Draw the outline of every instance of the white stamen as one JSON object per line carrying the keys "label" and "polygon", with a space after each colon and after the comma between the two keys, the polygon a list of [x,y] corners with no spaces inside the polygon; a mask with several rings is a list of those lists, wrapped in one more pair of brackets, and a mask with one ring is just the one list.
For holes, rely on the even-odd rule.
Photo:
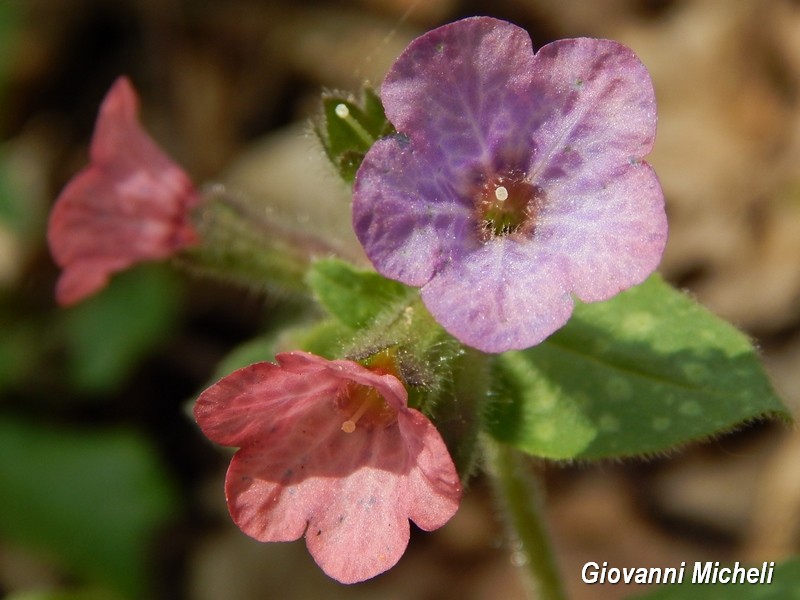
{"label": "white stamen", "polygon": [[340,119],[345,119],[349,116],[350,112],[348,108],[345,104],[341,103],[335,107],[335,113]]}
{"label": "white stamen", "polygon": [[495,191],[495,195],[498,201],[504,201],[509,197],[508,190],[503,186],[498,186]]}
{"label": "white stamen", "polygon": [[346,433],[352,433],[356,428],[356,424],[361,417],[362,417],[369,407],[371,401],[369,397],[367,397],[350,419],[344,422],[341,427],[341,430]]}

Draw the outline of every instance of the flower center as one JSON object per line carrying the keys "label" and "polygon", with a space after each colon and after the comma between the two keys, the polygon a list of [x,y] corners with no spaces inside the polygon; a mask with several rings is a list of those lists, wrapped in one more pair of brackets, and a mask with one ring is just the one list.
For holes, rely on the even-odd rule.
{"label": "flower center", "polygon": [[488,179],[478,191],[476,201],[478,232],[480,239],[484,241],[500,236],[532,232],[542,195],[542,190],[526,181],[519,175],[514,174],[505,176],[496,176]]}
{"label": "flower center", "polygon": [[342,423],[341,430],[346,433],[353,433],[357,426],[369,428],[388,425],[393,422],[398,412],[389,406],[377,390],[371,387],[349,382],[342,390],[337,400],[337,406],[339,410],[346,418]]}

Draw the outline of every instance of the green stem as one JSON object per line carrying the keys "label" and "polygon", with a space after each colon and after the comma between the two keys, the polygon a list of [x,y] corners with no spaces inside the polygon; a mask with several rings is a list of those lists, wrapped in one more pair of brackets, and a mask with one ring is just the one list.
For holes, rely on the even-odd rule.
{"label": "green stem", "polygon": [[543,600],[566,600],[564,588],[560,577],[541,513],[544,504],[541,484],[524,464],[522,458],[517,451],[507,445],[486,439],[485,445],[489,468],[498,500],[503,506],[510,532],[519,544],[523,559],[517,562],[526,569],[529,581],[533,590],[533,597]]}
{"label": "green stem", "polygon": [[200,244],[188,249],[178,257],[178,264],[192,270],[211,276],[236,281],[254,289],[270,288],[301,295],[308,294],[305,276],[313,259],[318,256],[343,255],[334,245],[315,233],[305,232],[281,222],[279,216],[271,214],[268,207],[228,192],[223,186],[208,186],[203,193],[203,202],[192,214],[193,225],[200,238]]}

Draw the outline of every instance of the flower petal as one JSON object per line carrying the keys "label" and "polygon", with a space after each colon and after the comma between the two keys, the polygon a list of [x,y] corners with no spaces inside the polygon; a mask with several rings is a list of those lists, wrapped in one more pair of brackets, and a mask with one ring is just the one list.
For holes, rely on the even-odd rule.
{"label": "flower petal", "polygon": [[473,237],[467,234],[471,229],[471,208],[459,195],[452,182],[458,178],[447,169],[443,160],[432,159],[413,149],[407,141],[398,136],[377,141],[367,154],[356,177],[353,195],[353,220],[354,228],[369,258],[382,274],[410,285],[421,286]]}
{"label": "flower petal", "polygon": [[197,241],[196,235],[188,220],[188,210],[199,202],[199,197],[187,175],[161,151],[136,120],[138,103],[134,90],[126,78],[122,77],[112,87],[101,106],[90,151],[91,163],[68,183],[55,203],[48,225],[48,239],[54,260],[64,270],[57,289],[57,300],[64,305],[76,302],[102,288],[111,274],[138,262],[167,258],[178,250]]}
{"label": "flower petal", "polygon": [[398,562],[408,545],[410,530],[404,480],[380,469],[367,468],[358,471],[343,481],[331,503],[319,517],[310,522],[306,535],[306,543],[309,551],[319,566],[331,577],[343,583],[354,583],[366,580],[386,571]]}
{"label": "flower petal", "polygon": [[566,270],[569,289],[585,302],[603,301],[645,280],[658,265],[667,240],[667,223],[664,207],[663,193],[655,173],[646,162],[625,165],[608,177],[594,177],[592,173],[583,178],[574,178],[551,188],[553,210],[544,213],[537,231],[536,239],[539,245],[553,255],[561,258]]}
{"label": "flower petal", "polygon": [[278,436],[286,434],[286,429],[294,427],[296,419],[316,404],[318,399],[334,396],[340,385],[340,380],[329,373],[321,366],[312,366],[300,374],[268,362],[261,362],[242,368],[223,378],[203,392],[198,398],[194,408],[194,415],[198,424],[209,439],[223,445],[240,447],[269,435]]}
{"label": "flower petal", "polygon": [[[328,575],[346,584],[365,580],[393,566],[403,554],[409,539],[409,517],[426,530],[442,526],[456,512],[461,494],[460,479],[441,436],[422,413],[406,407],[407,391],[394,375],[376,373],[355,362],[343,360],[330,361],[301,351],[277,355],[278,364],[258,363],[232,373],[202,393],[195,407],[196,420],[206,435],[219,443],[241,446],[233,458],[226,479],[226,495],[231,516],[242,531],[261,541],[290,541],[305,535],[310,553]],[[346,433],[341,426],[345,417],[337,404],[338,394],[347,389],[348,382],[373,387],[397,412],[396,420],[361,423]]]}
{"label": "flower petal", "polygon": [[322,404],[301,418],[281,436],[270,435],[257,445],[250,445],[238,452],[231,464],[226,481],[226,493],[232,518],[244,532],[261,541],[286,541],[299,538],[304,532],[310,552],[322,569],[330,576],[347,584],[373,577],[394,565],[402,555],[408,542],[410,505],[419,501],[436,504],[438,499],[429,492],[423,495],[408,494],[406,488],[410,473],[415,471],[415,454],[422,450],[416,439],[412,440],[415,453],[409,451],[396,424],[382,431],[357,428],[351,433],[341,432],[341,418]]}
{"label": "flower petal", "polygon": [[[403,494],[408,500],[408,517],[420,528],[427,531],[434,530],[444,525],[457,511],[462,491],[460,480],[443,440],[433,424],[421,413],[413,409],[398,414],[398,421],[401,433],[411,454],[416,456],[416,467],[410,471]],[[413,449],[418,446],[419,452]]]}
{"label": "flower petal", "polygon": [[325,509],[329,499],[334,497],[337,483],[336,474],[343,475],[348,467],[324,462],[319,451],[325,449],[325,444],[335,433],[336,426],[323,409],[316,417],[304,418],[301,426],[297,424],[254,442],[236,452],[227,472],[225,490],[230,513],[235,523],[247,534],[260,541],[293,541],[303,535],[311,518]]}
{"label": "flower petal", "polygon": [[530,38],[524,30],[509,23],[486,17],[473,17],[438,28],[414,40],[395,62],[381,86],[381,96],[388,118],[398,131],[408,136],[417,149],[426,152],[430,149],[446,148],[445,158],[451,168],[460,169],[477,163],[485,164],[493,162],[500,147],[509,150],[518,143],[526,146],[530,127],[521,126],[520,119],[535,121],[538,115],[530,89],[533,70],[533,55]]}
{"label": "flower petal", "polygon": [[608,173],[633,159],[642,158],[652,149],[656,127],[656,108],[653,87],[648,71],[629,48],[610,40],[580,38],[555,41],[541,48],[535,56],[534,87],[549,91],[547,116],[533,133],[538,152],[532,153],[527,175],[534,184],[547,189],[556,181],[589,172]]}
{"label": "flower petal", "polygon": [[381,89],[387,116],[403,136],[376,144],[365,156],[354,187],[354,228],[379,273],[422,288],[423,300],[438,322],[462,342],[489,353],[522,348],[539,343],[567,321],[572,311],[572,293],[585,301],[603,300],[645,279],[657,265],[668,235],[663,198],[656,176],[642,158],[653,146],[656,124],[655,96],[648,72],[631,50],[614,41],[583,38],[552,42],[533,54],[527,33],[512,24],[479,16],[443,26],[413,41],[392,67]]}
{"label": "flower petal", "polygon": [[294,351],[286,353],[280,353],[275,356],[280,368],[308,377],[318,369],[325,371],[327,376],[338,381],[351,381],[361,385],[375,388],[389,405],[398,410],[406,408],[408,399],[407,391],[396,377],[390,374],[382,374],[371,370],[358,363],[348,360],[330,360],[302,351]]}
{"label": "flower petal", "polygon": [[567,321],[572,312],[573,304],[564,267],[558,258],[532,244],[509,238],[497,238],[458,262],[454,262],[438,273],[421,290],[422,299],[437,321],[450,333],[462,342],[485,352],[499,352],[530,347],[542,341]]}

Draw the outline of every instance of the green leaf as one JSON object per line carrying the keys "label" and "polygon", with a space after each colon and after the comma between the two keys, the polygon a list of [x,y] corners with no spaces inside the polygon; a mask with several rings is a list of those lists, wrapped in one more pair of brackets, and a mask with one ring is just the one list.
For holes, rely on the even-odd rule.
{"label": "green leaf", "polygon": [[570,323],[537,347],[496,357],[495,370],[497,385],[486,421],[491,435],[534,455],[559,459],[613,457],[652,454],[686,442],[729,430],[744,422],[766,416],[789,418],[788,412],[774,392],[751,343],[746,336],[658,278],[658,275],[604,303],[577,305]]}
{"label": "green leaf", "polygon": [[[641,600],[800,600],[800,558],[794,557],[785,563],[775,566],[771,583],[730,583],[726,584],[692,583],[692,577],[694,570],[694,563],[687,564],[682,584],[670,584],[650,594],[635,596]],[[764,564],[752,565],[752,568],[762,569]],[[721,567],[732,568],[730,564],[722,564]],[[701,570],[705,563],[701,563]]]}
{"label": "green leaf", "polygon": [[292,342],[287,347],[296,348],[332,360],[342,358],[344,348],[352,339],[352,331],[338,321],[330,319],[322,321],[311,326],[297,327],[286,332],[284,339]]}
{"label": "green leaf", "polygon": [[321,303],[330,314],[349,327],[356,329],[368,325],[389,308],[395,306],[399,302],[407,301],[417,291],[398,282],[386,278],[373,271],[359,270],[348,263],[334,258],[317,261],[308,272],[307,281]]}
{"label": "green leaf", "polygon": [[105,290],[70,309],[63,315],[70,360],[69,366],[74,386],[84,391],[96,393],[112,389],[124,380],[141,359],[170,333],[178,312],[178,286],[170,272],[156,265],[147,265],[116,275]]}
{"label": "green leaf", "polygon": [[6,417],[0,419],[0,536],[43,552],[84,577],[109,586],[129,598],[146,597],[147,582],[147,565],[151,563],[154,534],[175,511],[176,505],[173,489],[151,447],[140,436],[128,431],[91,431],[61,430]]}

